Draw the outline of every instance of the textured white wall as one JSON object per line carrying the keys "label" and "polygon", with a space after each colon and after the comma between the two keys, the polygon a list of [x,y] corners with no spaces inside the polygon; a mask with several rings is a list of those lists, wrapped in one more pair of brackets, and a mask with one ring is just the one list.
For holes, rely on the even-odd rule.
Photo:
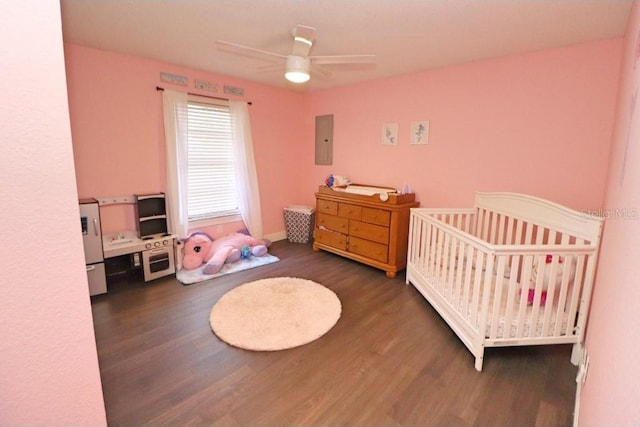
{"label": "textured white wall", "polygon": [[80,230],[66,86],[59,0],[3,2],[0,17],[0,94],[0,234],[2,241],[0,248],[1,277],[0,282],[0,425],[107,425],[101,387]]}

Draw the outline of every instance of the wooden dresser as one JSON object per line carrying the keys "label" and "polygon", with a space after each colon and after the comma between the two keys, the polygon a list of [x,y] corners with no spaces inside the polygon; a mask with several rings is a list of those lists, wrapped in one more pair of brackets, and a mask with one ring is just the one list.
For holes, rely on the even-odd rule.
{"label": "wooden dresser", "polygon": [[335,191],[328,187],[321,186],[316,194],[316,218],[313,249],[317,251],[321,249],[352,259],[385,271],[388,277],[393,278],[398,272],[406,267],[410,208],[419,206],[419,202],[415,202],[415,194],[389,194],[387,201],[382,201],[378,194],[370,196]]}

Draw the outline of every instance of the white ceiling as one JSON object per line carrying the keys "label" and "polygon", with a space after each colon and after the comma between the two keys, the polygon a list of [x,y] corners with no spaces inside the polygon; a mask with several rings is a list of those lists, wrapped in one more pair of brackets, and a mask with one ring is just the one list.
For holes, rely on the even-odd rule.
{"label": "white ceiling", "polygon": [[[126,0],[61,0],[64,42],[150,58],[279,87],[303,91],[320,89],[415,72],[431,68],[623,36],[632,2],[628,0]],[[329,79],[314,78],[301,86],[287,83],[282,72],[259,70],[269,63],[253,58],[236,55],[217,49],[215,40],[220,39],[286,55],[290,53],[293,43],[290,32],[299,23],[317,28],[311,55],[377,54],[377,63],[373,66],[350,69],[334,65]]]}

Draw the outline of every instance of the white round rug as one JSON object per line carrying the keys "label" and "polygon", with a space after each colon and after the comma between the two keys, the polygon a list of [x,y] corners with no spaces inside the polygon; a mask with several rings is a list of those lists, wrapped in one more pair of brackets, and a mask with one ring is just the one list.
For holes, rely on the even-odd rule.
{"label": "white round rug", "polygon": [[324,286],[307,279],[284,277],[257,280],[237,287],[223,295],[211,310],[210,322],[213,332],[223,341],[240,348],[257,351],[271,351],[292,348],[314,341],[330,330],[337,322],[341,314],[341,304],[336,294]]}

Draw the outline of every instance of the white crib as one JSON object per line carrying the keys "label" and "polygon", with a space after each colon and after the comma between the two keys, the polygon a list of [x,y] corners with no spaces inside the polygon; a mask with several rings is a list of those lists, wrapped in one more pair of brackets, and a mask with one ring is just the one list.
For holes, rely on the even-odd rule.
{"label": "white crib", "polygon": [[411,283],[439,313],[475,357],[475,366],[478,371],[482,370],[485,347],[574,343],[572,362],[577,365],[582,353],[582,345],[593,286],[603,221],[600,217],[578,212],[552,202],[526,195],[511,193],[476,193],[475,209],[445,209],[413,208],[411,212],[406,284]]}

